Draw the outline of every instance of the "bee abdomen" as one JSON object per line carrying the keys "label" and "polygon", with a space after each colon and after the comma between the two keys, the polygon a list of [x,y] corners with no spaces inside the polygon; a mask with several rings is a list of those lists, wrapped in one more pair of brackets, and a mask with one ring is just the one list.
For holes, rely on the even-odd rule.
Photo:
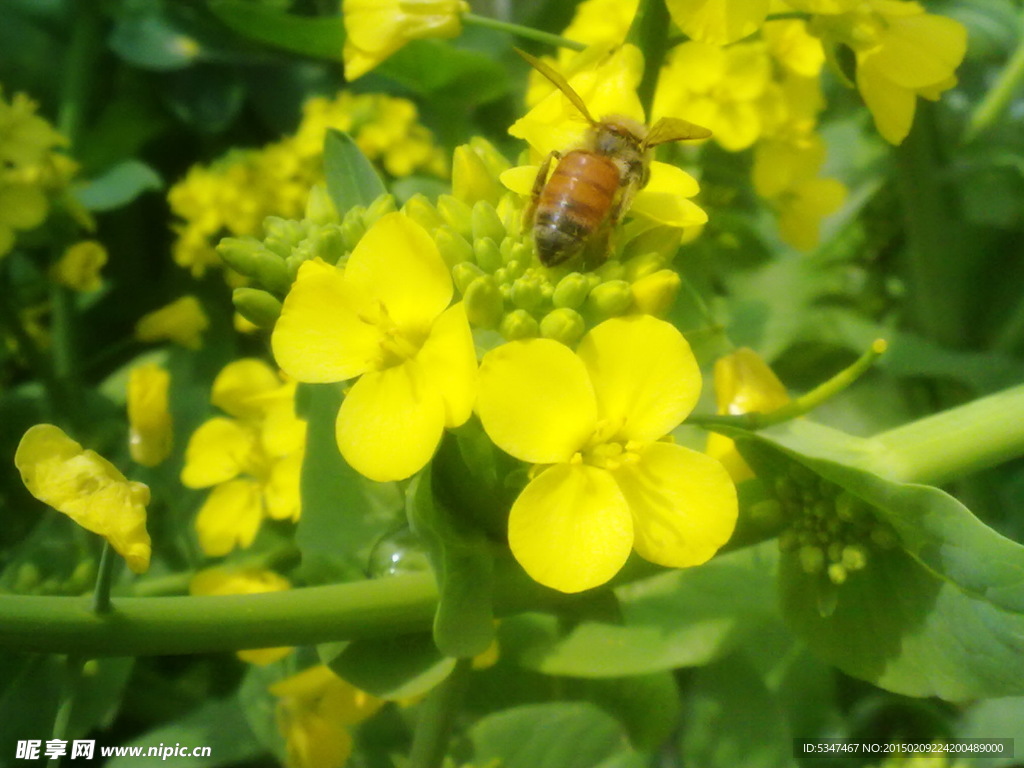
{"label": "bee abdomen", "polygon": [[590,152],[579,150],[566,154],[561,160],[540,195],[534,223],[534,237],[538,255],[543,264],[552,265],[568,259],[582,249],[590,235],[598,229],[608,214],[620,185],[619,170],[613,161],[607,157]]}

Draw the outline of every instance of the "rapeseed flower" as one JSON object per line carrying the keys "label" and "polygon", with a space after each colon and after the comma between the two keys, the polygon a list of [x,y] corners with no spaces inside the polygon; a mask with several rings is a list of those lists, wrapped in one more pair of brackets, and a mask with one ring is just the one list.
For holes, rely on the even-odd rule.
{"label": "rapeseed flower", "polygon": [[172,421],[168,406],[168,394],[170,382],[169,371],[154,363],[132,367],[129,376],[127,395],[127,408],[129,424],[129,447],[132,459],[143,466],[154,467],[164,461],[170,453],[172,446]]}
{"label": "rapeseed flower", "polygon": [[336,436],[340,452],[354,469],[377,481],[406,479],[430,461],[445,428],[459,426],[469,418],[475,393],[476,357],[465,309],[461,303],[450,306],[454,291],[450,272],[429,233],[403,213],[389,213],[378,219],[360,240],[342,270],[317,259],[303,263],[287,298],[271,339],[276,361],[289,376],[303,382],[340,382],[360,377],[348,390],[337,417]]}
{"label": "rapeseed flower", "polygon": [[666,0],[666,4],[673,21],[690,39],[715,45],[723,45],[737,41],[754,33],[762,26],[769,9],[769,0],[743,0],[739,3],[732,0]]}
{"label": "rapeseed flower", "polygon": [[100,271],[107,261],[107,252],[101,243],[91,240],[78,242],[68,247],[52,269],[51,274],[55,281],[75,291],[86,292],[98,290],[102,285]]}
{"label": "rapeseed flower", "polygon": [[142,317],[137,323],[135,329],[135,336],[139,341],[150,342],[168,340],[189,349],[199,349],[202,345],[202,335],[208,326],[209,321],[198,299],[191,295],[186,295]]}
{"label": "rapeseed flower", "polygon": [[347,728],[370,717],[383,705],[383,701],[356,688],[336,675],[325,664],[307,669],[270,686],[270,691],[278,700],[276,710],[278,727],[286,742],[287,768],[339,768],[347,762],[352,750],[352,737]]}
{"label": "rapeseed flower", "polygon": [[214,487],[198,513],[196,525],[200,545],[208,556],[226,555],[236,547],[247,547],[251,545],[264,518],[297,520],[301,511],[299,485],[305,438],[305,423],[294,414],[295,383],[284,383],[270,366],[260,360],[248,358],[235,361],[226,366],[214,380],[211,401],[230,416],[216,416],[202,424],[193,434],[186,449],[181,481],[189,488]]}
{"label": "rapeseed flower", "polygon": [[585,335],[576,352],[548,338],[511,342],[488,352],[481,365],[477,410],[484,428],[494,444],[518,459],[537,465],[532,479],[513,504],[509,519],[509,544],[517,560],[535,581],[564,592],[577,592],[604,584],[620,569],[634,548],[643,558],[667,567],[686,567],[706,562],[731,536],[737,516],[736,491],[723,465],[706,455],[662,440],[695,406],[701,387],[700,370],[687,342],[674,326],[646,315],[606,320]]}
{"label": "rapeseed flower", "polygon": [[342,10],[346,34],[343,57],[346,80],[352,81],[379,65],[411,40],[434,37],[445,38],[457,36],[461,31],[461,14],[469,11],[469,4],[463,0],[343,0]]}
{"label": "rapeseed flower", "polygon": [[128,480],[113,464],[92,450],[85,450],[58,427],[41,423],[30,428],[21,439],[13,459],[26,487],[33,496],[69,517],[83,528],[103,536],[124,559],[134,573],[143,573],[148,569],[151,555],[151,541],[146,529],[146,506],[151,498],[149,488],[144,484]]}
{"label": "rapeseed flower", "polygon": [[[292,587],[288,579],[272,571],[259,568],[240,568],[216,567],[200,571],[194,575],[189,585],[189,594],[194,595],[230,595],[259,594],[287,590]],[[290,647],[280,647],[242,650],[235,652],[240,660],[259,666],[265,666],[286,656],[294,649]]]}

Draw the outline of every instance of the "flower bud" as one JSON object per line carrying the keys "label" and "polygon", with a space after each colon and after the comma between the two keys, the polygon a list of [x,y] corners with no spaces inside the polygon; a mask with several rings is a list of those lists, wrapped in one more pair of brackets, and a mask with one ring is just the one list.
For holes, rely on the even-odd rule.
{"label": "flower bud", "polygon": [[313,240],[312,256],[320,258],[330,264],[336,264],[347,252],[344,243],[344,239],[339,224],[323,226],[315,233]]}
{"label": "flower bud", "polygon": [[845,568],[849,571],[855,571],[863,569],[867,564],[867,553],[863,546],[856,545],[848,545],[843,548],[840,561]]}
{"label": "flower bud", "polygon": [[616,259],[610,259],[592,272],[600,278],[601,282],[606,282],[623,279],[626,272],[624,265]]}
{"label": "flower bud", "polygon": [[842,585],[846,580],[848,575],[847,570],[841,563],[831,563],[827,569],[829,580],[836,585]]}
{"label": "flower bud", "polygon": [[233,303],[237,311],[245,318],[259,327],[267,330],[272,329],[282,310],[282,303],[275,297],[264,290],[245,287],[233,289],[232,298]]}
{"label": "flower bud", "polygon": [[531,312],[537,310],[544,301],[544,297],[540,283],[535,276],[525,276],[515,280],[512,286],[510,297],[514,306]]}
{"label": "flower bud", "polygon": [[483,328],[493,328],[497,326],[502,317],[504,310],[504,303],[501,292],[492,276],[486,274],[476,278],[470,283],[464,293],[463,299],[468,319],[471,325]]}
{"label": "flower bud", "polygon": [[472,145],[460,145],[454,149],[452,171],[452,186],[453,196],[464,203],[471,204],[477,201],[486,201],[492,204],[497,202],[504,190],[496,174],[490,171],[480,154],[472,149]]}
{"label": "flower bud", "polygon": [[647,252],[636,257],[630,259],[624,262],[625,270],[625,279],[634,282],[640,279],[657,272],[665,267],[666,261],[660,253],[654,252]]}
{"label": "flower bud", "polygon": [[511,341],[536,337],[539,333],[539,325],[536,319],[523,309],[517,309],[505,315],[500,324],[500,332],[507,340]]}
{"label": "flower bud", "polygon": [[276,254],[264,248],[261,243],[253,238],[223,238],[217,247],[217,253],[230,268],[259,282],[262,287],[273,291],[286,292],[292,282],[284,260]]}
{"label": "flower bud", "polygon": [[801,567],[805,573],[810,574],[816,573],[821,571],[825,564],[825,554],[821,548],[813,545],[804,545],[799,548],[798,555],[800,561]]}
{"label": "flower bud", "polygon": [[360,207],[354,207],[347,212],[341,224],[340,229],[346,252],[354,250],[356,246],[366,232],[367,228],[363,221],[363,216],[364,210]]}
{"label": "flower bud", "polygon": [[473,237],[472,226],[472,209],[465,203],[450,195],[440,195],[437,202],[437,210],[445,222],[466,239],[471,241]]}
{"label": "flower bud", "polygon": [[640,312],[662,318],[671,308],[677,296],[681,283],[679,275],[673,270],[664,269],[641,278],[632,283],[631,288],[634,305]]}
{"label": "flower bud", "polygon": [[446,264],[450,267],[461,262],[475,260],[474,251],[470,242],[448,225],[443,225],[434,230],[433,235],[434,240]]}
{"label": "flower bud", "polygon": [[502,259],[499,247],[494,240],[488,237],[474,241],[473,248],[476,262],[487,272],[494,272],[502,266]]}
{"label": "flower bud", "polygon": [[410,218],[431,233],[444,223],[442,218],[426,196],[421,193],[417,193],[407,200],[402,210]]}
{"label": "flower bud", "polygon": [[583,317],[573,309],[565,308],[558,308],[544,315],[540,322],[540,336],[552,339],[571,347],[581,338],[586,329]]}
{"label": "flower bud", "polygon": [[552,299],[554,306],[575,309],[581,307],[589,294],[591,289],[590,281],[582,274],[578,272],[573,272],[564,276],[555,287]]}
{"label": "flower bud", "polygon": [[316,184],[310,190],[305,212],[305,219],[317,225],[337,224],[341,219],[324,184]]}
{"label": "flower bud", "polygon": [[385,215],[396,211],[396,205],[394,197],[388,193],[380,196],[371,203],[362,214],[362,220],[368,230],[379,219]]}
{"label": "flower bud", "polygon": [[591,313],[600,321],[625,314],[632,307],[633,299],[630,285],[623,280],[613,280],[600,284],[591,291],[586,303],[587,310]]}
{"label": "flower bud", "polygon": [[464,295],[469,285],[476,279],[484,275],[484,271],[472,261],[464,261],[456,264],[452,269],[453,280],[460,295]]}
{"label": "flower bud", "polygon": [[[305,221],[288,219],[277,216],[267,216],[263,222],[263,229],[266,240],[273,240],[278,243],[277,247],[289,249],[307,237],[309,229],[308,225]],[[280,254],[284,257],[287,252]]]}
{"label": "flower bud", "polygon": [[492,204],[483,200],[478,200],[473,207],[471,217],[473,237],[478,240],[486,237],[500,244],[506,237],[507,232]]}

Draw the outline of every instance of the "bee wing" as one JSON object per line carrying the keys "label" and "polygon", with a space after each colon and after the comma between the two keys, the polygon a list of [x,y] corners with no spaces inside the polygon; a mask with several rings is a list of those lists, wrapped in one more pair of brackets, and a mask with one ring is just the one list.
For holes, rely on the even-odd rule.
{"label": "bee wing", "polygon": [[542,61],[520,49],[513,49],[533,67],[555,85],[570,101],[576,107],[589,123],[593,124],[597,122],[591,115],[582,99],[561,74]]}
{"label": "bee wing", "polygon": [[668,117],[663,117],[650,129],[644,141],[645,147],[652,147],[661,144],[674,141],[705,139],[710,137],[712,133],[709,129],[681,119]]}

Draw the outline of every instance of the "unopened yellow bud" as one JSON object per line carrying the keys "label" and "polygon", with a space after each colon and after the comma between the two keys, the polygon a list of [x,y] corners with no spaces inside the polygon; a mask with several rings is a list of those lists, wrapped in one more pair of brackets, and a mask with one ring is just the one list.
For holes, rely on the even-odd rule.
{"label": "unopened yellow bud", "polygon": [[265,248],[254,238],[224,238],[217,247],[218,255],[234,270],[255,280],[263,287],[269,290],[284,293],[291,286],[292,278],[285,262],[281,257]]}
{"label": "unopened yellow bud", "polygon": [[517,278],[511,287],[510,298],[514,306],[531,312],[537,310],[544,301],[544,296],[540,281],[533,275]]}
{"label": "unopened yellow bud", "polygon": [[431,233],[444,222],[434,206],[430,202],[426,196],[421,193],[417,193],[407,200],[402,210],[407,216]]}
{"label": "unopened yellow bud", "polygon": [[625,270],[625,279],[634,282],[642,278],[655,273],[661,270],[665,267],[666,261],[662,254],[651,251],[632,258],[624,262]]}
{"label": "unopened yellow bud", "polygon": [[558,308],[544,315],[540,323],[540,335],[560,342],[568,346],[574,346],[586,330],[584,319],[579,313],[572,309],[566,308]]}
{"label": "unopened yellow bud", "polygon": [[273,328],[282,310],[282,303],[275,297],[264,290],[247,287],[235,288],[232,294],[232,300],[237,312],[247,320],[260,328],[268,330]]}
{"label": "unopened yellow bud", "polygon": [[460,295],[464,295],[469,285],[475,280],[485,274],[483,270],[473,262],[465,261],[456,264],[452,269],[453,280]]}
{"label": "unopened yellow bud", "polygon": [[476,261],[482,269],[488,272],[494,272],[500,268],[503,262],[500,249],[496,242],[488,237],[474,241],[473,246]]}
{"label": "unopened yellow bud", "polygon": [[472,226],[472,209],[465,203],[450,195],[440,195],[437,202],[437,210],[445,222],[466,239],[471,241],[473,237]]}
{"label": "unopened yellow bud", "polygon": [[472,244],[456,231],[446,224],[437,228],[433,233],[434,240],[446,264],[450,267],[462,262],[475,260],[474,250]]}
{"label": "unopened yellow bud", "polygon": [[599,321],[623,315],[631,308],[633,301],[632,291],[630,284],[623,280],[613,280],[599,284],[591,291],[587,299],[586,306],[588,311]]}
{"label": "unopened yellow bud", "polygon": [[481,200],[474,204],[472,211],[472,231],[475,239],[489,238],[499,244],[505,239],[507,232],[493,205],[488,202]]}
{"label": "unopened yellow bud", "polygon": [[553,296],[553,303],[555,307],[577,309],[582,306],[591,290],[591,284],[587,277],[580,273],[574,272],[566,275],[556,285]]}
{"label": "unopened yellow bud", "polygon": [[681,283],[679,275],[673,270],[664,269],[641,278],[632,283],[631,287],[634,305],[640,312],[662,318],[671,308],[677,296]]}
{"label": "unopened yellow bud", "polygon": [[101,243],[91,240],[77,242],[68,248],[54,266],[51,274],[55,281],[75,291],[85,292],[97,290],[102,286],[100,271],[107,261],[107,251]]}
{"label": "unopened yellow bud", "polygon": [[496,176],[490,171],[482,156],[469,145],[460,145],[454,149],[452,171],[452,186],[453,196],[465,203],[472,204],[478,201],[485,201],[491,204],[496,204],[505,189]]}
{"label": "unopened yellow bud", "polygon": [[497,326],[502,317],[504,309],[504,301],[498,286],[493,277],[485,274],[477,278],[471,282],[464,293],[463,301],[465,306],[468,320],[472,325],[482,328],[493,328]]}
{"label": "unopened yellow bud", "polygon": [[855,571],[863,569],[867,564],[867,553],[863,546],[856,545],[848,545],[843,548],[840,561],[845,568],[849,571]]}
{"label": "unopened yellow bud", "polygon": [[517,309],[505,315],[500,324],[500,332],[509,341],[533,338],[539,335],[539,325],[536,319],[523,309]]}
{"label": "unopened yellow bud", "polygon": [[340,218],[325,185],[317,184],[311,188],[307,201],[305,213],[305,219],[317,225],[322,225],[340,222]]}

